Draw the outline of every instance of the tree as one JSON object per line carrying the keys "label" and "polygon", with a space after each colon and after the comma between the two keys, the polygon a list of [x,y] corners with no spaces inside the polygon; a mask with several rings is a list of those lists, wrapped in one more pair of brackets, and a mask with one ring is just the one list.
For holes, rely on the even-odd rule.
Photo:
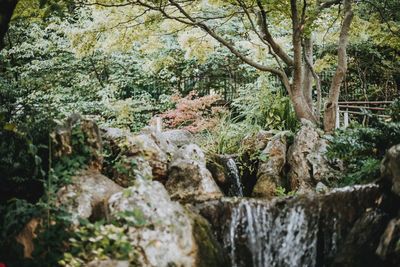
{"label": "tree", "polygon": [[[352,8],[353,0],[308,0],[272,1],[254,0],[208,1],[206,5],[203,1],[169,0],[154,1],[130,0],[116,3],[112,1],[85,1],[86,4],[103,8],[130,7],[142,7],[141,13],[131,20],[139,20],[146,14],[159,14],[165,19],[176,21],[188,27],[199,28],[228,49],[232,53],[249,65],[261,71],[268,72],[279,77],[287,91],[289,95],[298,119],[307,119],[315,123],[320,123],[319,112],[320,93],[315,107],[312,96],[313,78],[319,90],[319,78],[313,67],[313,32],[325,12],[332,12],[338,5],[342,18],[339,40],[337,47],[338,57],[338,63],[336,73],[332,80],[330,88],[329,98],[326,104],[324,120],[324,129],[330,131],[334,129],[337,103],[340,92],[341,83],[345,75],[347,67],[346,50],[348,41],[349,31],[353,16]],[[230,37],[220,31],[219,26],[238,18],[249,32],[242,37],[251,42],[259,41],[265,47],[267,52],[276,61],[275,65],[261,63],[237,47]],[[291,47],[285,48],[274,36],[274,31],[279,26],[279,19],[284,20],[290,24]],[[222,5],[223,12],[215,12],[212,7],[217,8]]]}
{"label": "tree", "polygon": [[11,18],[18,2],[18,0],[0,0],[0,7],[1,5],[0,14],[0,49],[1,51],[4,47],[4,38],[8,29]]}

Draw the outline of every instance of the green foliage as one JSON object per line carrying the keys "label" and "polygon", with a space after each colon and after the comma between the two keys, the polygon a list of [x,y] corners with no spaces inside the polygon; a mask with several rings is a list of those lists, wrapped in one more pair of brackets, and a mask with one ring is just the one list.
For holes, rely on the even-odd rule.
{"label": "green foliage", "polygon": [[281,197],[290,196],[294,196],[296,192],[294,191],[287,191],[286,188],[279,186],[278,186],[275,191],[276,196]]}
{"label": "green foliage", "polygon": [[349,164],[347,173],[342,179],[339,184],[345,186],[350,185],[361,184],[371,182],[375,179],[380,176],[380,164],[381,160],[376,159],[372,158],[365,159],[361,159]]}
{"label": "green foliage", "polygon": [[60,266],[75,267],[83,266],[86,263],[96,260],[114,259],[119,260],[128,260],[132,266],[137,266],[137,251],[132,245],[128,237],[128,225],[120,226],[112,224],[105,224],[102,222],[97,222],[95,223],[83,223],[74,231],[73,236],[69,239],[70,243],[70,248],[68,252],[64,253],[63,259],[59,261]]}
{"label": "green foliage", "polygon": [[12,199],[6,205],[0,206],[1,215],[0,217],[1,225],[0,229],[2,230],[0,234],[1,240],[6,240],[13,237],[20,232],[28,221],[32,218],[39,215],[40,213],[35,207],[34,205],[24,200],[18,199]]}
{"label": "green foliage", "polygon": [[393,122],[400,122],[400,98],[398,98],[392,103],[389,109],[390,115],[392,119]]}
{"label": "green foliage", "polygon": [[261,129],[258,125],[254,125],[243,122],[236,123],[228,116],[221,119],[217,127],[211,131],[206,133],[201,143],[206,152],[210,154],[236,154],[242,152],[247,149],[247,148],[242,145],[242,141],[247,137],[249,137],[257,133]]}
{"label": "green foliage", "polygon": [[120,174],[130,177],[135,177],[135,171],[137,168],[137,164],[136,160],[129,158],[125,155],[118,155],[116,159],[114,161],[114,165],[113,165],[116,171]]}
{"label": "green foliage", "polygon": [[239,97],[233,101],[232,106],[234,110],[234,114],[238,114],[235,120],[239,121],[244,120],[250,124],[257,125],[264,129],[287,130],[295,131],[298,126],[298,122],[291,104],[289,97],[284,95],[281,90],[263,84],[257,88],[247,87],[239,91]]}
{"label": "green foliage", "polygon": [[72,237],[72,227],[73,229],[71,215],[60,207],[58,207],[51,203],[44,202],[36,206],[42,209],[42,214],[41,218],[42,222],[37,231],[37,236],[34,240],[35,249],[32,255],[33,259],[30,263],[30,266],[35,267],[42,267],[44,266],[49,267],[58,266],[58,261],[63,258],[64,251],[68,249],[68,243],[65,241]]}
{"label": "green foliage", "polygon": [[[51,203],[40,201],[35,204],[28,203],[24,200],[14,199],[4,205],[0,206],[0,220],[1,226],[0,234],[1,238],[0,247],[0,257],[9,267],[20,267],[27,266],[31,267],[56,266],[58,261],[62,256],[65,249],[65,242],[70,236],[68,230],[71,224],[71,220],[69,214],[65,212],[62,208],[56,207]],[[36,230],[37,237],[34,240],[34,249],[33,259],[23,259],[22,251],[22,247],[17,245],[15,241],[15,237],[27,224],[30,220],[34,218],[38,220],[39,224]]]}
{"label": "green foliage", "polygon": [[[0,115],[0,171],[1,175],[0,182],[0,203],[14,197],[18,197],[33,200],[37,199],[41,191],[41,184],[40,180],[44,177],[44,172],[42,168],[42,160],[38,152],[38,146],[34,145],[30,139],[23,133],[18,130],[16,124],[5,122],[4,117]],[[36,188],[37,192],[31,191]]]}
{"label": "green foliage", "polygon": [[142,211],[138,209],[131,211],[126,211],[117,213],[111,222],[100,221],[93,223],[83,220],[80,221],[80,225],[74,229],[69,240],[69,251],[64,253],[63,259],[59,261],[60,266],[75,267],[81,266],[84,264],[96,260],[114,259],[117,260],[126,260],[130,262],[130,266],[139,266],[139,249],[133,246],[129,236],[129,227],[134,227],[139,228],[149,226]]}
{"label": "green foliage", "polygon": [[72,176],[76,174],[77,171],[84,168],[89,162],[92,159],[94,151],[87,145],[88,138],[82,129],[82,125],[79,123],[72,126],[71,133],[71,149],[72,153],[67,155],[63,155],[59,158],[55,158],[54,166],[49,170],[48,179],[47,183],[45,184],[48,197],[53,197],[60,187],[70,183]]}
{"label": "green foliage", "polygon": [[385,153],[391,146],[400,143],[400,123],[390,122],[385,123],[374,117],[371,117],[371,126],[367,128],[359,127],[355,126],[343,131],[337,131],[332,139],[328,152],[328,156],[331,158],[337,158],[343,160],[346,170],[340,182],[343,185],[347,185],[359,183],[366,183],[379,177],[379,164]]}

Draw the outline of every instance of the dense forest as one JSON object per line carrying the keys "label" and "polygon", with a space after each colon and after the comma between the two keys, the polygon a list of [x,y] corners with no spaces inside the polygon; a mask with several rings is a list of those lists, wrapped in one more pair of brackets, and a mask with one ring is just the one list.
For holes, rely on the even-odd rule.
{"label": "dense forest", "polygon": [[356,266],[400,266],[400,0],[53,0],[0,0],[0,267],[113,266],[179,267]]}

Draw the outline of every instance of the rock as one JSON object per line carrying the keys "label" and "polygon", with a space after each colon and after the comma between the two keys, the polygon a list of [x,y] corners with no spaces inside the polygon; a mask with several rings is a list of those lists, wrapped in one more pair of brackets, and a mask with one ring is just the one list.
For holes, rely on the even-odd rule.
{"label": "rock", "polygon": [[131,134],[128,130],[119,129],[119,128],[106,127],[102,127],[101,130],[101,132],[103,140],[114,141],[125,137]]}
{"label": "rock", "polygon": [[229,259],[227,254],[223,250],[221,246],[215,238],[210,225],[206,219],[194,212],[187,211],[192,221],[193,232],[193,236],[196,242],[198,249],[195,265],[197,267],[215,267],[228,266]]}
{"label": "rock", "polygon": [[[165,182],[167,177],[168,163],[175,148],[166,141],[159,133],[151,132],[144,134],[134,135],[129,132],[111,128],[106,128],[102,131],[106,146],[111,154],[107,160],[108,162],[102,172],[108,175],[119,184],[125,187],[131,185],[132,181],[135,180],[137,175],[150,179],[152,178],[156,180]],[[151,174],[149,177],[148,166],[151,166]]]}
{"label": "rock", "polygon": [[287,139],[287,135],[286,131],[281,133],[277,134],[270,140],[265,149],[261,152],[259,165],[257,175],[257,181],[252,193],[253,197],[271,198],[276,195],[276,190],[278,186],[285,187],[286,183],[284,176],[284,167],[286,163]]}
{"label": "rock", "polygon": [[400,218],[396,218],[391,220],[387,226],[386,229],[381,237],[378,248],[377,247],[376,254],[388,264],[385,266],[400,266],[400,249],[399,245],[400,235]]}
{"label": "rock", "polygon": [[[72,114],[64,123],[57,126],[51,136],[53,143],[53,150],[56,157],[60,158],[64,156],[68,156],[74,153],[82,153],[81,149],[84,146],[89,152],[89,158],[87,159],[88,165],[91,169],[101,170],[103,162],[102,146],[102,142],[99,128],[95,122],[91,120],[82,118],[79,114]],[[78,135],[83,134],[83,144],[79,143],[74,146],[72,142],[72,138],[74,134]]]}
{"label": "rock", "polygon": [[34,240],[37,236],[35,232],[37,228],[40,224],[40,220],[36,218],[34,218],[29,221],[21,232],[15,238],[17,242],[23,246],[23,257],[26,258],[32,258],[32,254],[34,250]]}
{"label": "rock", "polygon": [[383,265],[369,265],[369,263],[380,262],[374,253],[380,234],[380,230],[385,224],[384,214],[381,210],[380,201],[382,193],[377,185],[364,185],[333,190],[326,194],[306,194],[283,198],[276,198],[272,200],[248,199],[243,198],[235,199],[221,198],[223,199],[198,203],[196,207],[202,216],[206,218],[211,224],[218,240],[221,240],[231,260],[231,266],[243,267],[248,266],[260,267],[265,266],[280,266],[284,267],[299,266],[331,266],[335,262],[349,262],[343,260],[353,260],[342,256],[356,255],[360,258],[354,260],[362,264],[351,267],[372,266],[385,266]]}
{"label": "rock", "polygon": [[213,179],[211,174],[206,167],[206,163],[205,156],[201,149],[196,145],[192,144],[184,146],[177,151],[169,167],[169,176],[166,184],[166,188],[173,199],[177,199],[183,202],[198,201],[202,201],[210,199],[222,197],[223,195]]}
{"label": "rock", "polygon": [[319,133],[315,126],[310,122],[302,119],[302,126],[295,136],[293,145],[290,146],[287,158],[290,168],[288,176],[290,183],[290,190],[301,192],[311,191],[319,181],[328,181],[334,178],[336,173],[334,169],[330,167],[329,163],[325,156],[327,151],[328,141],[320,137]]}
{"label": "rock", "polygon": [[[220,249],[218,253],[219,245],[212,239],[206,222],[198,219],[193,219],[193,215],[177,202],[171,201],[167,192],[160,182],[138,179],[135,185],[123,191],[112,196],[109,201],[110,213],[112,217],[122,212],[136,214],[132,219],[128,234],[133,246],[137,248],[144,254],[143,258],[148,260],[139,266],[156,266],[160,267],[177,266],[226,266],[218,256],[222,254]],[[141,225],[136,227],[134,226],[137,222],[139,216]],[[204,260],[211,264],[204,264]]]}
{"label": "rock", "polygon": [[148,160],[146,160],[143,156],[137,155],[130,155],[129,152],[130,140],[135,136],[128,131],[115,128],[102,128],[103,145],[108,154],[103,165],[102,173],[109,177],[119,185],[123,187],[130,187],[138,177],[149,179],[153,179],[153,170]]}
{"label": "rock", "polygon": [[212,160],[208,159],[206,165],[207,169],[209,170],[212,175],[213,178],[221,189],[225,192],[229,186],[228,181],[227,175],[224,168],[222,160],[219,156],[215,156]]}
{"label": "rock", "polygon": [[162,133],[163,138],[164,138],[171,144],[177,148],[179,148],[185,145],[191,144],[194,138],[192,133],[186,130],[178,129],[173,129],[175,130],[170,130],[163,132]]}
{"label": "rock", "polygon": [[378,209],[367,209],[363,215],[356,221],[342,243],[335,256],[333,262],[330,266],[335,267],[344,267],[367,266],[382,266],[381,260],[376,256],[375,251],[376,247],[378,246],[380,234],[384,231],[387,221],[386,214]]}
{"label": "rock", "polygon": [[251,154],[255,153],[255,152],[263,150],[266,146],[270,140],[277,132],[273,130],[269,131],[261,130],[258,133],[245,137],[242,142],[242,147],[248,148],[251,151],[247,151]]}
{"label": "rock", "polygon": [[391,187],[392,192],[400,196],[400,144],[390,148],[387,152],[381,164],[381,176]]}
{"label": "rock", "polygon": [[323,183],[322,182],[318,182],[315,189],[317,193],[324,193],[328,192],[329,188]]}
{"label": "rock", "polygon": [[94,170],[82,170],[76,175],[72,177],[72,183],[61,188],[57,193],[58,203],[66,207],[69,212],[71,212],[74,223],[78,224],[78,218],[94,218],[94,219],[107,217],[107,202],[109,197],[114,194],[121,191],[122,187],[114,183],[114,182],[98,172]]}
{"label": "rock", "polygon": [[243,187],[236,162],[237,155],[217,155],[207,158],[207,168],[211,173],[213,178],[216,182],[219,187],[223,192],[227,196],[243,196]]}
{"label": "rock", "polygon": [[168,163],[168,155],[163,151],[160,148],[156,143],[150,136],[146,135],[139,135],[128,139],[129,147],[127,152],[129,156],[137,157],[141,157],[149,162],[149,163],[152,168],[153,179],[160,181],[164,181],[167,177]]}
{"label": "rock", "polygon": [[177,149],[177,148],[172,141],[165,137],[164,132],[162,132],[158,131],[155,127],[146,127],[141,131],[141,135],[145,135],[152,139],[161,150],[170,158],[174,153]]}

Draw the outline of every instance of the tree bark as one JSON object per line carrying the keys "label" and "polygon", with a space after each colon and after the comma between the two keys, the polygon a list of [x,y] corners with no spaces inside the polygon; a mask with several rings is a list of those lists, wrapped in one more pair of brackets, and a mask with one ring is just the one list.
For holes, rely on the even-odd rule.
{"label": "tree bark", "polygon": [[314,110],[313,103],[312,95],[313,83],[312,85],[313,78],[313,74],[311,69],[313,65],[313,45],[312,36],[304,38],[304,59],[303,70],[304,68],[303,77],[303,92],[305,100],[311,110]]}
{"label": "tree bark", "polygon": [[0,0],[0,48],[0,52],[5,46],[4,38],[8,30],[9,24],[10,21],[16,6],[18,2],[18,0]]}
{"label": "tree bark", "polygon": [[297,0],[291,0],[292,23],[293,35],[292,41],[293,45],[294,63],[294,68],[292,88],[292,96],[291,96],[295,112],[298,119],[306,119],[312,122],[316,123],[317,121],[313,113],[306,100],[302,88],[303,82],[303,78],[302,43],[302,34],[301,25],[299,17],[297,4]]}
{"label": "tree bark", "polygon": [[325,108],[324,119],[324,130],[327,132],[331,132],[335,129],[336,115],[336,111],[338,107],[338,101],[340,93],[341,84],[345,76],[347,69],[347,53],[346,51],[348,43],[349,31],[353,17],[352,4],[352,0],[344,0],[344,17],[343,22],[341,28],[338,47],[338,65],[334,76],[332,80],[329,93],[329,97],[326,104]]}

